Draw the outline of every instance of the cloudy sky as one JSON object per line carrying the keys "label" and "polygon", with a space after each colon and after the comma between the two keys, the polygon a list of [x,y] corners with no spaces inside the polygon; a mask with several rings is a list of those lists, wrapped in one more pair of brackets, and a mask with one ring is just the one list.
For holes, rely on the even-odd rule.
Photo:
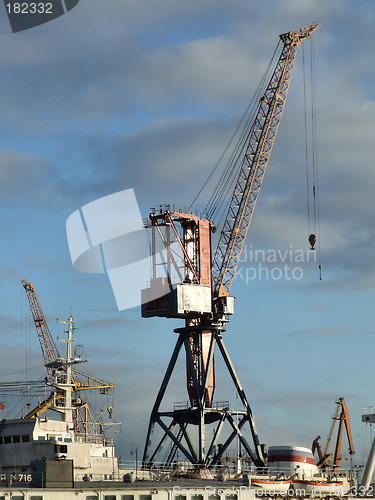
{"label": "cloudy sky", "polygon": [[[375,264],[373,257],[375,246],[373,215],[375,211],[374,129],[375,93],[374,39],[375,5],[373,0],[83,0],[67,14],[45,25],[13,35],[4,10],[1,16],[0,213],[1,240],[0,295],[2,330],[1,380],[35,380],[43,373],[41,355],[20,278],[33,282],[54,338],[64,335],[55,318],[65,319],[71,311],[77,322],[76,341],[84,347],[88,373],[116,384],[114,398],[99,400],[98,409],[114,405],[114,419],[123,423],[117,435],[122,458],[129,455],[132,442],[143,447],[149,414],[176,339],[173,329],[181,325],[177,320],[141,319],[139,307],[119,312],[107,276],[79,273],[72,267],[64,223],[73,212],[89,202],[124,189],[134,188],[143,217],[147,217],[149,208],[162,203],[189,205],[212,169],[251,98],[278,42],[278,35],[317,22],[323,25],[314,35],[317,137],[317,163],[319,172],[320,256],[309,252],[306,183],[303,51],[299,50],[285,110],[249,233],[238,276],[231,291],[236,297],[236,313],[223,336],[252,408],[261,440],[268,445],[295,444],[309,446],[317,435],[327,438],[337,398],[344,396],[350,411],[357,462],[362,463],[370,435],[361,422],[362,406],[374,404],[373,381]],[[165,403],[186,400],[183,359]],[[235,401],[233,390],[218,358],[217,399]],[[310,61],[311,41],[304,42],[305,61]],[[291,280],[281,270],[286,263],[290,266]],[[322,263],[322,281],[318,269],[319,256]]]}

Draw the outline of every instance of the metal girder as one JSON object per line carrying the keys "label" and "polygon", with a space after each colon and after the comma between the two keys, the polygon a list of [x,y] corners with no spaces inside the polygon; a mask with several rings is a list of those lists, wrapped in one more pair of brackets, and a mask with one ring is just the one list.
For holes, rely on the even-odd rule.
{"label": "metal girder", "polygon": [[[152,455],[148,461],[152,463],[157,455],[164,445],[168,435],[166,432],[164,435],[157,446],[156,447]],[[168,428],[172,433],[176,424],[176,420],[174,419],[173,419],[170,424]]]}
{"label": "metal girder", "polygon": [[235,422],[232,416],[232,413],[236,414],[238,412],[232,412],[228,411],[225,415],[225,419],[229,421],[233,429],[233,431],[224,444],[220,448],[217,454],[213,457],[211,465],[216,465],[219,460],[221,459],[225,452],[236,437],[237,436],[243,445],[246,451],[251,459],[255,465],[260,466],[264,466],[264,462],[260,463],[254,453],[251,449],[243,435],[241,430],[245,423],[249,421],[248,415],[244,415],[238,425]]}

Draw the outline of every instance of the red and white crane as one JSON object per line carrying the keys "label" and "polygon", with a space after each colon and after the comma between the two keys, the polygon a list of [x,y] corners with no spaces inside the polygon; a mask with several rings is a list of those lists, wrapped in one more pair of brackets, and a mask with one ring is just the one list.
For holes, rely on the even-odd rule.
{"label": "red and white crane", "polygon": [[[212,466],[220,461],[235,437],[256,466],[264,466],[264,458],[251,409],[225,346],[221,335],[229,315],[234,314],[234,298],[229,295],[241,253],[246,237],[284,108],[297,50],[301,42],[310,36],[320,25],[314,24],[301,30],[280,35],[281,51],[266,89],[260,100],[255,118],[247,134],[247,141],[239,168],[239,172],[217,248],[213,255],[211,248],[211,233],[216,229],[211,221],[182,211],[176,211],[167,206],[151,211],[148,226],[151,232],[152,250],[152,273],[150,287],[142,291],[142,316],[147,317],[155,316],[184,319],[184,326],[174,330],[179,336],[154,405],[151,415],[143,459],[145,465],[153,463],[168,439],[170,443],[164,462],[171,463],[179,451],[193,464],[199,466]],[[176,405],[172,411],[161,411],[160,407],[182,346],[186,353],[187,388],[190,401],[184,405]],[[216,345],[220,351],[244,409],[230,410],[228,401],[216,403],[213,399],[215,388],[215,376],[214,357]],[[161,428],[163,435],[152,452],[151,447],[155,424]],[[229,435],[221,445],[218,440],[225,421],[230,425]],[[188,426],[194,426],[198,434],[198,447],[194,446],[188,431]],[[249,444],[244,433],[244,425],[249,423],[253,445]],[[208,425],[213,425],[213,435],[205,431]],[[167,273],[159,277],[160,267]]]}

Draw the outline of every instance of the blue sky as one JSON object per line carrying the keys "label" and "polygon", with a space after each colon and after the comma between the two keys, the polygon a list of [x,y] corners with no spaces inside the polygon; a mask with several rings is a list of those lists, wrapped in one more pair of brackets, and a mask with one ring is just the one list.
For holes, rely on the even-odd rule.
{"label": "blue sky", "polygon": [[[161,203],[189,205],[216,162],[251,97],[273,53],[279,34],[318,22],[323,26],[314,34],[318,147],[321,251],[324,279],[320,281],[316,262],[295,263],[296,250],[308,255],[305,176],[302,50],[298,54],[284,114],[247,239],[248,258],[241,263],[243,273],[263,263],[249,259],[250,249],[291,251],[293,267],[302,268],[302,279],[239,279],[235,281],[236,311],[224,338],[253,410],[261,441],[268,445],[291,444],[310,445],[317,435],[327,436],[337,397],[344,397],[349,407],[358,460],[361,464],[367,432],[360,420],[362,406],[373,404],[373,296],[375,283],[373,215],[375,211],[374,134],[374,5],[372,0],[214,0],[179,2],[175,0],[83,0],[67,14],[42,26],[13,35],[4,11],[0,18],[1,50],[0,183],[0,225],[1,231],[0,294],[3,354],[1,370],[2,376],[43,364],[20,281],[21,277],[33,283],[55,338],[63,333],[55,318],[64,318],[72,311],[78,326],[76,341],[84,346],[89,363],[86,372],[115,383],[114,418],[123,422],[121,433],[121,455],[127,456],[134,441],[142,447],[151,407],[174,346],[177,321],[141,319],[139,308],[118,312],[107,276],[82,274],[72,268],[64,226],[69,215],[86,203],[123,189],[134,188],[143,216],[147,216],[149,208]],[[186,400],[183,361],[167,401]],[[223,373],[218,373],[217,399],[232,399],[232,390]],[[37,377],[38,369],[18,374],[24,379]],[[281,267],[280,258],[272,267]]]}

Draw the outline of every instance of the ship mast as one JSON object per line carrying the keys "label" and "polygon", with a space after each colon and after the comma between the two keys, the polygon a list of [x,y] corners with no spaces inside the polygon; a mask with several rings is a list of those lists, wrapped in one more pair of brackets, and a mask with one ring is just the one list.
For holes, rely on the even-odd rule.
{"label": "ship mast", "polygon": [[54,401],[53,409],[60,413],[64,422],[68,424],[70,430],[74,429],[73,415],[72,394],[73,387],[72,378],[72,365],[83,362],[81,359],[72,356],[72,343],[74,340],[72,336],[74,328],[74,320],[71,314],[67,320],[58,322],[68,325],[68,328],[63,331],[68,334],[66,339],[58,339],[67,344],[66,349],[66,358],[60,357],[54,362],[46,364],[46,367],[55,369],[53,379],[52,385],[58,392],[63,394],[63,398],[55,398]]}

